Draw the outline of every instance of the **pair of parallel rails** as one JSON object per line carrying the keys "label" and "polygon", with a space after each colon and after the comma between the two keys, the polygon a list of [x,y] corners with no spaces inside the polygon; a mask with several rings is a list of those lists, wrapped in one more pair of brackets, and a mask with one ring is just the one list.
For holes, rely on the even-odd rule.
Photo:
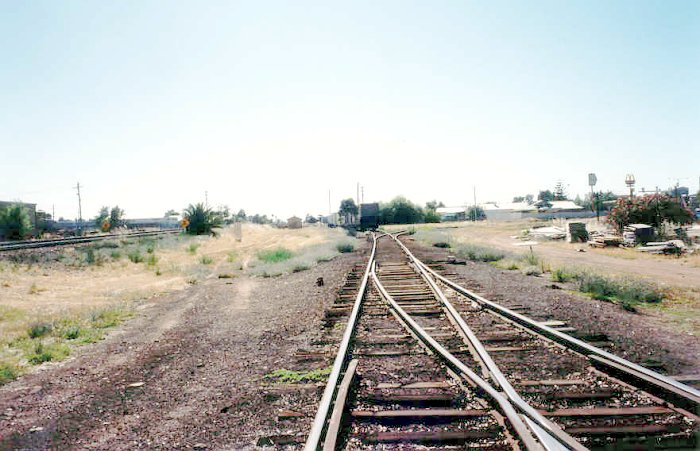
{"label": "pair of parallel rails", "polygon": [[107,234],[88,236],[71,237],[50,239],[16,241],[0,242],[0,252],[52,247],[61,246],[67,246],[87,243],[104,240],[153,236],[167,234],[173,234],[180,233],[181,229],[163,229],[165,230],[131,232],[118,234]]}
{"label": "pair of parallel rails", "polygon": [[335,306],[349,311],[348,322],[304,450],[412,448],[416,446],[451,449],[524,449],[528,450],[639,449],[658,448],[695,449],[700,418],[700,391],[621,358],[549,326],[474,294],[417,259],[401,241],[401,234],[372,236],[373,247],[353,303]]}

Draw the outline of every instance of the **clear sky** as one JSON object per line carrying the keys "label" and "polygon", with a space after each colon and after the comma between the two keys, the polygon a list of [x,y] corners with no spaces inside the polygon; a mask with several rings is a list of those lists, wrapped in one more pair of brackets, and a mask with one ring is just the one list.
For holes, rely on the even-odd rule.
{"label": "clear sky", "polygon": [[23,200],[67,218],[77,217],[76,181],[83,185],[83,217],[94,217],[101,205],[120,205],[130,217],[160,216],[169,208],[179,210],[208,196],[210,205],[283,216],[327,213],[329,188],[334,211],[342,198],[354,196],[357,181],[364,185],[365,201],[388,200],[399,193],[419,203],[438,198],[450,206],[472,200],[472,187],[476,185],[477,201],[506,199],[551,188],[561,178],[571,195],[588,192],[587,173],[597,172],[599,189],[625,192],[624,175],[633,172],[640,188],[665,188],[678,182],[696,191],[700,174],[700,1],[346,1],[28,1],[0,0],[0,200]]}

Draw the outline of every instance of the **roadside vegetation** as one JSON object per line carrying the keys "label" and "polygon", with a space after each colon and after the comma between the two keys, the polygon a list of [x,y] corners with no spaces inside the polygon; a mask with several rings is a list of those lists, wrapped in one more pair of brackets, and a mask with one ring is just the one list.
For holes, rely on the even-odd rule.
{"label": "roadside vegetation", "polygon": [[70,355],[75,347],[100,341],[109,329],[118,325],[134,313],[129,305],[118,305],[80,312],[49,315],[37,314],[21,309],[4,306],[0,306],[0,385],[11,381],[34,366],[47,362],[54,362],[63,360]]}
{"label": "roadside vegetation", "polygon": [[615,277],[597,273],[589,269],[569,268],[559,267],[553,268],[534,252],[531,247],[527,253],[519,254],[506,252],[496,248],[468,243],[457,242],[448,232],[433,230],[419,230],[415,235],[415,239],[424,244],[442,248],[449,248],[454,256],[470,261],[487,262],[500,269],[513,270],[518,270],[527,275],[539,276],[548,274],[553,282],[569,284],[569,288],[589,296],[594,299],[617,303],[626,310],[634,312],[639,305],[660,303],[664,298],[664,292],[655,285],[647,282],[627,277]]}
{"label": "roadside vegetation", "polygon": [[355,239],[340,233],[335,233],[326,241],[302,247],[293,252],[283,247],[264,250],[257,253],[256,258],[249,263],[249,270],[251,274],[266,277],[271,277],[283,274],[307,270],[321,262],[329,261],[340,254],[354,251]]}
{"label": "roadside vegetation", "polygon": [[[307,270],[318,264],[355,249],[357,240],[339,229],[312,227],[296,230],[280,229],[265,225],[244,224],[240,242],[231,228],[222,228],[216,237],[184,234],[133,238],[117,238],[74,247],[59,248],[46,251],[5,255],[0,261],[0,382],[6,382],[42,363],[60,361],[70,355],[75,346],[100,340],[106,331],[128,318],[138,303],[160,294],[181,290],[209,279],[227,281],[245,275],[267,277]],[[36,313],[40,304],[42,313]]]}

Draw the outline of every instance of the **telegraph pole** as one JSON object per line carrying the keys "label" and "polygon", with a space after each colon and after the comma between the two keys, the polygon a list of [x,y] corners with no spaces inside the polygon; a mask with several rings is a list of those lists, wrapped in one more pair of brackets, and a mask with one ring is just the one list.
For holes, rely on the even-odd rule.
{"label": "telegraph pole", "polygon": [[205,190],[205,207],[209,208],[208,207],[208,191]]}
{"label": "telegraph pole", "polygon": [[81,195],[80,188],[80,184],[78,181],[77,184],[75,188],[77,190],[77,194],[79,202],[79,210],[78,229],[79,235],[82,235],[82,220],[83,222],[82,215]]}

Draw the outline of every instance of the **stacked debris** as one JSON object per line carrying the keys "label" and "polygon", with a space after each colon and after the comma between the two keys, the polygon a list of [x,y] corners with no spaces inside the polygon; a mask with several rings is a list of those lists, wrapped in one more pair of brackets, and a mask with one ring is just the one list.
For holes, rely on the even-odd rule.
{"label": "stacked debris", "polygon": [[687,251],[686,245],[680,240],[668,240],[670,241],[656,242],[649,242],[644,245],[637,248],[638,251],[645,252],[653,254],[670,254],[679,255]]}
{"label": "stacked debris", "polygon": [[654,227],[644,224],[631,224],[624,227],[623,236],[623,241],[625,245],[633,246],[639,243],[644,243],[648,242],[652,240],[654,236]]}
{"label": "stacked debris", "polygon": [[599,248],[603,248],[611,246],[618,247],[622,245],[623,241],[622,237],[601,232],[591,232],[589,237],[590,239],[588,242],[589,246]]}
{"label": "stacked debris", "polygon": [[566,230],[560,227],[551,226],[553,227],[545,227],[533,228],[528,231],[528,237],[534,239],[547,239],[554,240],[565,239],[567,235]]}
{"label": "stacked debris", "polygon": [[586,242],[588,241],[589,235],[587,231],[585,223],[579,222],[569,222],[568,225],[568,243]]}

